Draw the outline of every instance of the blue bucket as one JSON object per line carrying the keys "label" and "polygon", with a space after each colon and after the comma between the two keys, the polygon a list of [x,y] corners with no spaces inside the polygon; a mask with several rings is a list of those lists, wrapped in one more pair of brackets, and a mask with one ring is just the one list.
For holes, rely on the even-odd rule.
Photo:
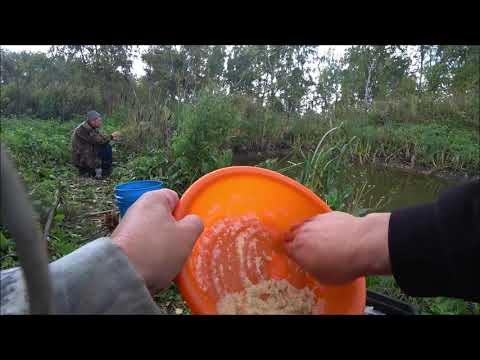
{"label": "blue bucket", "polygon": [[147,192],[162,189],[164,184],[160,181],[146,180],[139,180],[117,185],[114,190],[116,202],[120,212],[120,216],[123,217],[130,206],[143,194]]}

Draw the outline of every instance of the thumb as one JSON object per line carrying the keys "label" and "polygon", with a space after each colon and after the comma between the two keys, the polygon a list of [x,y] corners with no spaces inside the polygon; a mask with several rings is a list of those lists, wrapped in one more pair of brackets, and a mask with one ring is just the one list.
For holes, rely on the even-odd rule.
{"label": "thumb", "polygon": [[203,222],[199,216],[195,215],[188,215],[177,222],[178,228],[182,230],[180,232],[184,240],[193,248],[195,242],[202,232],[204,228]]}

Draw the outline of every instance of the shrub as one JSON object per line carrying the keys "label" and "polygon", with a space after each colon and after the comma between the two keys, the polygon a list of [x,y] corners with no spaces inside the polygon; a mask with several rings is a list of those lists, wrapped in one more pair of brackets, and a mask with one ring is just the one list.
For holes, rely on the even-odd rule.
{"label": "shrub", "polygon": [[172,155],[178,170],[184,175],[185,181],[189,183],[206,173],[221,167],[231,164],[232,154],[230,147],[233,134],[232,128],[239,122],[239,113],[234,107],[230,98],[226,96],[214,96],[204,93],[199,97],[198,102],[194,105],[183,106],[177,114],[178,122],[178,128],[172,142]]}

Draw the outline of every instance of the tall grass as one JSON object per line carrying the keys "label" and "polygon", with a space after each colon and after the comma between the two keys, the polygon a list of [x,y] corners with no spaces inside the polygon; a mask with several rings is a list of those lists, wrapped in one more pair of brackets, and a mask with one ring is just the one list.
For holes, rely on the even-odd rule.
{"label": "tall grass", "polygon": [[386,204],[386,198],[375,199],[370,194],[374,186],[365,182],[359,187],[352,186],[349,181],[351,169],[351,154],[354,148],[358,143],[358,139],[354,136],[340,143],[339,138],[335,138],[335,134],[343,133],[343,123],[333,128],[324,133],[314,149],[295,149],[285,157],[291,160],[281,159],[269,159],[259,164],[259,166],[275,170],[293,178],[304,185],[325,200],[332,209],[349,212],[359,216],[380,208]]}
{"label": "tall grass", "polygon": [[348,136],[356,136],[358,139],[353,148],[352,154],[361,164],[372,161],[379,160],[387,163],[393,161],[402,162],[412,166],[418,165],[430,168],[446,168],[456,171],[469,171],[477,174],[480,166],[480,150],[479,143],[480,137],[472,131],[455,128],[445,125],[420,124],[396,125],[385,127],[376,127],[369,125],[358,127],[350,123],[347,128]]}
{"label": "tall grass", "polygon": [[[478,123],[478,112],[472,111],[466,100],[446,99],[440,103],[427,97],[418,98],[414,96],[400,99],[376,100],[368,111],[360,107],[338,105],[335,110],[325,114],[309,112],[302,115],[281,113],[263,106],[253,98],[236,95],[229,96],[209,93],[205,90],[195,103],[166,103],[160,96],[150,93],[137,101],[129,111],[124,130],[126,150],[133,152],[175,148],[174,142],[181,143],[180,136],[174,141],[175,136],[186,131],[185,124],[193,129],[195,120],[199,124],[197,128],[198,136],[188,135],[193,144],[206,130],[200,127],[217,126],[221,129],[227,121],[231,129],[222,141],[222,150],[229,149],[235,152],[267,152],[271,154],[288,150],[315,149],[321,137],[330,129],[342,125],[342,130],[334,134],[333,138],[339,147],[353,137],[357,138],[349,148],[350,158],[363,164],[376,161],[404,163],[411,166],[421,166],[431,168],[447,168],[453,171],[477,172],[480,165],[479,147],[480,135],[474,125]],[[200,115],[199,110],[205,100],[214,106],[218,99],[224,102],[222,109],[225,115],[216,115],[206,110]],[[199,165],[197,159],[188,165]],[[451,108],[444,104],[457,105]],[[229,121],[232,113],[234,120]]]}
{"label": "tall grass", "polygon": [[259,165],[261,166],[276,170],[281,173],[289,175],[324,199],[334,209],[339,210],[345,208],[347,199],[351,196],[351,190],[347,187],[343,186],[345,174],[348,168],[349,157],[348,150],[355,138],[343,144],[328,141],[332,134],[340,129],[341,125],[325,132],[313,150],[303,149],[300,147],[288,156],[300,159],[293,161],[291,160],[287,161],[288,166],[279,167],[279,164],[283,164],[283,161],[277,162],[268,161]]}
{"label": "tall grass", "polygon": [[123,127],[123,143],[126,150],[133,152],[144,152],[150,150],[156,150],[160,148],[167,148],[170,146],[172,137],[176,127],[176,118],[174,113],[170,108],[170,104],[161,97],[149,91],[147,98],[143,99],[139,99],[128,109],[128,113],[126,121]]}
{"label": "tall grass", "polygon": [[[115,168],[111,182],[128,181],[134,179],[162,179],[171,188],[181,193],[197,178],[208,172],[232,164],[232,149],[240,147],[274,151],[279,148],[290,149],[289,161],[270,159],[260,165],[282,172],[299,181],[323,198],[334,209],[362,215],[383,205],[372,199],[370,184],[365,183],[355,188],[349,185],[348,177],[352,160],[368,163],[375,160],[405,162],[409,164],[436,167],[446,166],[452,169],[478,171],[479,161],[478,134],[470,128],[456,127],[453,121],[423,122],[414,117],[396,115],[403,105],[399,105],[397,110],[382,110],[386,114],[382,119],[371,115],[381,110],[373,109],[369,115],[358,111],[358,118],[346,112],[341,116],[331,117],[313,113],[289,116],[268,110],[256,104],[239,105],[233,97],[202,94],[194,104],[167,104],[158,97],[146,98],[120,116],[105,120],[106,133],[121,127],[123,132],[122,142],[114,146],[114,157],[119,164]],[[40,121],[36,119],[2,120],[1,140],[7,143],[14,154],[23,178],[28,185],[33,199],[42,203],[47,210],[59,179],[69,186],[77,181],[76,173],[69,163],[70,154],[69,145],[71,132],[78,122]],[[79,238],[90,236],[96,231],[95,226],[87,221],[80,223],[72,217],[85,211],[85,202],[97,200],[98,188],[93,187],[72,190],[61,211],[58,223],[51,231],[59,239],[50,243],[52,257],[60,257],[74,249]],[[444,312],[467,312],[464,303],[441,299],[415,301],[429,313]],[[371,279],[371,286],[393,296],[408,299],[394,284]],[[4,248],[6,232],[0,233],[0,248]],[[110,199],[111,189],[105,187],[103,200]],[[419,114],[418,104],[411,107]],[[11,247],[1,253],[8,255]]]}

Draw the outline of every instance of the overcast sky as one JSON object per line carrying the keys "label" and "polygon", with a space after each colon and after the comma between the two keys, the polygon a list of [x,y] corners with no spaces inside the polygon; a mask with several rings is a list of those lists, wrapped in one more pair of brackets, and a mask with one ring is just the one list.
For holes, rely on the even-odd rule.
{"label": "overcast sky", "polygon": [[[10,51],[19,52],[23,51],[36,52],[47,52],[51,45],[0,45],[1,47]],[[133,60],[133,73],[137,78],[144,75],[144,64],[139,55],[137,58]],[[343,46],[319,46],[319,53],[327,53],[328,49],[332,48],[336,56],[341,56],[345,50],[348,46],[341,45]],[[140,48],[140,52],[142,52],[149,48],[143,45]]]}

